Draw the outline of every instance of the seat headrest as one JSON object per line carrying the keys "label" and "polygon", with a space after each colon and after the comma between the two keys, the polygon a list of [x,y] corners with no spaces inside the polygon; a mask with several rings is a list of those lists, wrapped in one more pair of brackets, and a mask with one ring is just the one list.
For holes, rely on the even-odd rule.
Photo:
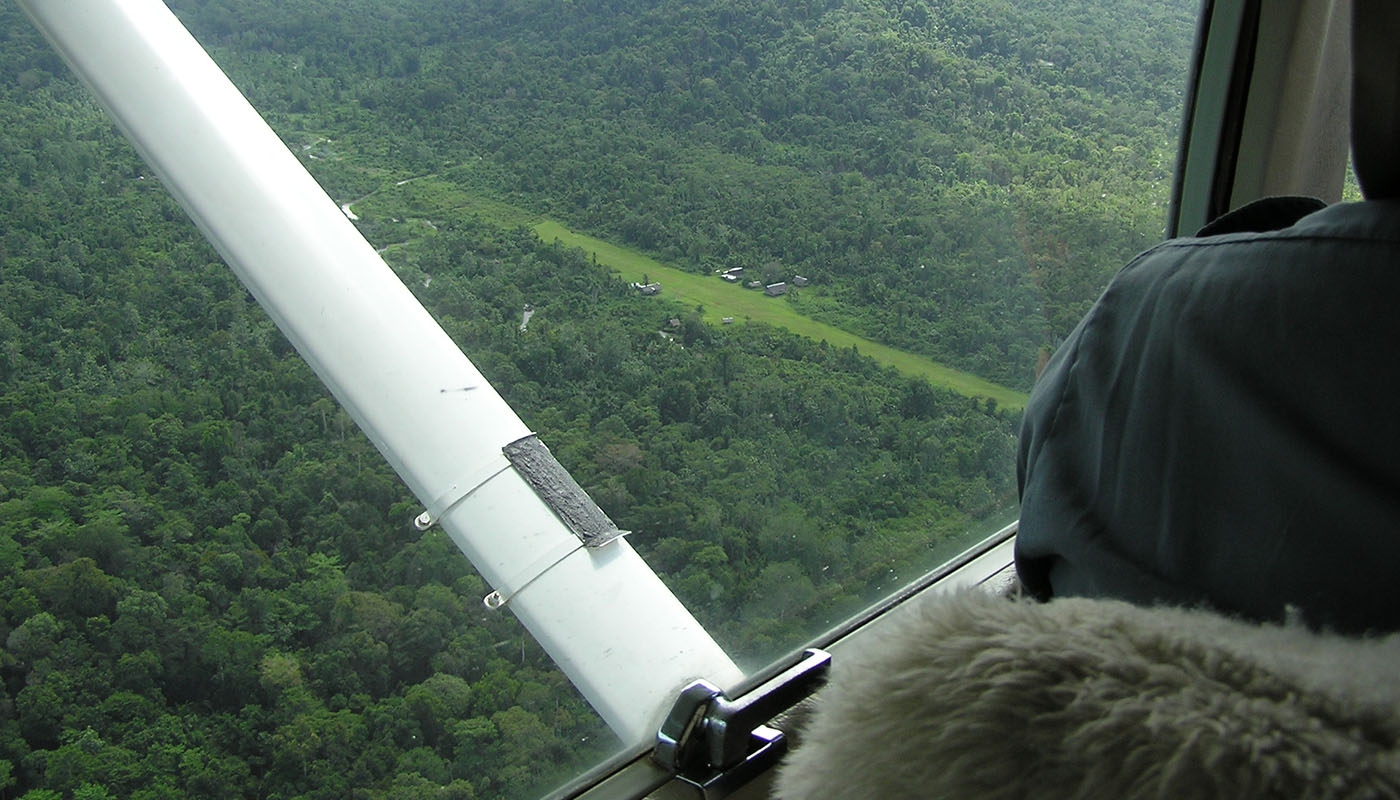
{"label": "seat headrest", "polygon": [[1390,0],[1353,0],[1352,34],[1353,52],[1353,80],[1351,124],[1353,167],[1364,196],[1369,200],[1400,198],[1400,49],[1394,45],[1400,34],[1400,4]]}

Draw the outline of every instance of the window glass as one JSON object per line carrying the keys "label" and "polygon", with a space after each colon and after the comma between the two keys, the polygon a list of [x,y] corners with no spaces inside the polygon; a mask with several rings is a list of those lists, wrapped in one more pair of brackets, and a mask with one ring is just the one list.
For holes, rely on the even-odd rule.
{"label": "window glass", "polygon": [[1345,176],[1343,184],[1342,196],[1341,200],[1345,202],[1357,202],[1364,199],[1358,182],[1356,177],[1352,160],[1348,158]]}
{"label": "window glass", "polygon": [[[173,9],[421,300],[721,644],[748,669],[759,669],[1008,523],[1015,517],[1015,432],[1035,372],[1121,264],[1162,235],[1193,33],[1195,0],[701,1],[618,0],[170,1]],[[419,507],[21,14],[3,5],[0,19],[0,645],[0,794],[22,797],[534,797],[621,747],[512,617],[482,607],[487,588],[442,533],[411,528]]]}

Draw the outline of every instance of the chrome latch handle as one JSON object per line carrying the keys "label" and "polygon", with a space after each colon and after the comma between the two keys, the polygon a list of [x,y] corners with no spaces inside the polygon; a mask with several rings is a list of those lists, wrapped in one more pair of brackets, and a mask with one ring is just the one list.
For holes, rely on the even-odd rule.
{"label": "chrome latch handle", "polygon": [[698,788],[703,800],[717,800],[728,795],[760,773],[776,764],[786,750],[787,742],[782,732],[767,726],[767,722],[813,693],[826,679],[832,658],[824,650],[808,649],[801,660],[761,686],[735,700],[729,700],[717,686],[700,679],[685,687],[659,731],[652,758],[680,779]]}

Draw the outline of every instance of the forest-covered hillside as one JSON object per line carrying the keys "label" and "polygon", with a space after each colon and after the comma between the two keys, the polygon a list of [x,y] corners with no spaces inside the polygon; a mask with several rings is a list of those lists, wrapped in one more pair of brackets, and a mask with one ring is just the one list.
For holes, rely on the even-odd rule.
{"label": "forest-covered hillside", "polygon": [[[1066,331],[1116,265],[1159,232],[1190,35],[1187,3],[946,2],[536,2],[183,0],[170,3],[340,203],[428,173],[481,201],[420,219],[367,213],[361,227],[413,290],[724,647],[751,666],[781,654],[1008,520],[1014,511],[1014,413],[893,372],[860,355],[760,324],[704,325],[694,309],[638,295],[588,258],[486,212],[493,202],[544,214],[699,273],[734,265],[813,278],[799,298],[804,312],[1017,387],[1029,385],[1037,355]],[[441,533],[414,531],[415,502],[20,13],[0,5],[0,712],[0,798],[533,798],[619,746],[514,619],[481,606],[487,587]]]}
{"label": "forest-covered hillside", "polygon": [[[353,135],[378,165],[417,175],[468,163],[473,186],[704,272],[732,266],[769,267],[779,276],[806,275],[815,283],[803,301],[824,319],[1022,390],[1031,385],[1038,353],[1065,335],[1118,264],[1162,234],[1196,1],[1053,2],[856,0],[821,2],[691,0],[424,2],[408,14],[394,4],[234,2],[174,3],[284,135],[321,130]],[[375,188],[327,167],[316,172],[346,199]]]}

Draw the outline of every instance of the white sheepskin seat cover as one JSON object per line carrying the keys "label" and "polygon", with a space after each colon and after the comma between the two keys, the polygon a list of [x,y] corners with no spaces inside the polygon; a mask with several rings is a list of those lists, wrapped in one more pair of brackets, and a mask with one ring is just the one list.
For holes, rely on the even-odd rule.
{"label": "white sheepskin seat cover", "polygon": [[786,800],[821,798],[1114,798],[1400,798],[1400,637],[1348,638],[1310,632],[1301,626],[1255,626],[1201,611],[1137,607],[1116,601],[1065,599],[1042,605],[968,591],[918,604],[858,654],[842,653],[777,781],[776,797]]}

